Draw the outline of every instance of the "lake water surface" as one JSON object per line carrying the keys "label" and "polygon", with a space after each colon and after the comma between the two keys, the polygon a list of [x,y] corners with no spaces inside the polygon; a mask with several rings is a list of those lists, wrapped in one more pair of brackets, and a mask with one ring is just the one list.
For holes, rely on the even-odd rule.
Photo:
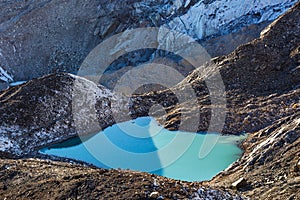
{"label": "lake water surface", "polygon": [[[170,131],[161,127],[152,117],[144,117],[122,123],[116,124],[94,135],[78,138],[74,138],[53,146],[40,150],[41,153],[80,160],[102,168],[114,168],[129,169],[148,172],[179,180],[196,181],[208,180],[237,160],[242,155],[242,150],[237,146],[237,142],[246,137],[244,136],[221,136],[215,133],[192,133],[180,131]],[[206,153],[201,155],[202,149],[210,149]]]}

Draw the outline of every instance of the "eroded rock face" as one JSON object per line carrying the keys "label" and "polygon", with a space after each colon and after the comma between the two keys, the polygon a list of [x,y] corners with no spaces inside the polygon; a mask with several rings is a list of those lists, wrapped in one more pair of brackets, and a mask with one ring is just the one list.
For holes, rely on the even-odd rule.
{"label": "eroded rock face", "polygon": [[185,1],[179,2],[170,0],[148,1],[140,0],[112,1],[98,0],[88,1],[78,1],[40,0],[38,1],[6,1],[0,3],[1,10],[0,17],[0,66],[10,74],[12,75],[15,81],[22,80],[28,80],[52,73],[59,72],[76,72],[80,66],[83,60],[91,50],[105,38],[130,28],[150,26],[158,26],[174,17],[183,13],[197,1],[191,0],[186,6]]}
{"label": "eroded rock face", "polygon": [[0,82],[0,89],[1,91],[8,88],[9,86],[8,82]]}
{"label": "eroded rock face", "polygon": [[[76,73],[83,60],[94,47],[106,38],[128,29],[140,27],[157,27],[164,24],[170,29],[186,33],[198,39],[205,39],[238,31],[243,27],[262,22],[272,20],[289,8],[296,0],[289,1],[285,0],[269,1],[243,1],[242,6],[238,0],[229,1],[176,0],[158,1],[133,0],[119,1],[95,1],[83,2],[48,0],[24,2],[7,1],[0,3],[1,10],[0,17],[0,66],[12,76],[14,81],[28,80],[52,73],[61,72]],[[239,45],[249,41],[256,37],[262,28],[258,28],[253,34],[253,30],[248,33],[243,32],[239,35],[224,37],[203,44],[208,50],[212,57],[222,55],[231,51]],[[150,55],[146,56],[144,50],[134,64],[151,59],[153,52],[146,52]],[[119,66],[126,66],[131,63],[128,58],[119,62]]]}

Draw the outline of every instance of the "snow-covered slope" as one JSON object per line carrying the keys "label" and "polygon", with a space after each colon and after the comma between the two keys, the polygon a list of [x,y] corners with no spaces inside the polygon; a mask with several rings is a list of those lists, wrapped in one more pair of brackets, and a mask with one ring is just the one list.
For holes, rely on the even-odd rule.
{"label": "snow-covered slope", "polygon": [[[13,156],[21,156],[33,151],[46,144],[63,140],[81,134],[94,133],[114,123],[114,119],[112,117],[112,113],[122,113],[122,109],[127,111],[127,104],[122,104],[118,102],[128,102],[123,97],[111,92],[111,91],[84,78],[65,73],[60,74],[53,74],[29,81],[26,83],[12,87],[0,93],[0,156],[7,153]],[[99,118],[100,126],[93,121],[96,117]],[[95,113],[94,109],[101,110]],[[110,105],[114,105],[113,109]]]}
{"label": "snow-covered slope", "polygon": [[237,31],[241,28],[249,25],[273,20],[283,13],[297,2],[297,0],[223,0],[202,0],[195,5],[191,7],[187,13],[176,18],[166,25],[168,27],[174,30],[189,34],[197,39],[205,39],[217,35],[222,35]]}

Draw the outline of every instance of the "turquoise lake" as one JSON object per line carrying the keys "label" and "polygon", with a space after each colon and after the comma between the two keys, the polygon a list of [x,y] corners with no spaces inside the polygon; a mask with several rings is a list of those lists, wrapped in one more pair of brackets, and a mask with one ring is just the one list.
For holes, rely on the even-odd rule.
{"label": "turquoise lake", "polygon": [[179,131],[170,131],[163,128],[152,117],[142,117],[137,119],[113,125],[98,133],[90,136],[73,138],[61,143],[40,150],[41,153],[80,160],[102,168],[117,168],[134,170],[148,172],[179,180],[192,181],[198,181],[209,180],[221,171],[225,169],[239,158],[243,151],[238,147],[237,143],[246,137],[245,135],[237,136],[222,136],[216,133],[194,133]]}

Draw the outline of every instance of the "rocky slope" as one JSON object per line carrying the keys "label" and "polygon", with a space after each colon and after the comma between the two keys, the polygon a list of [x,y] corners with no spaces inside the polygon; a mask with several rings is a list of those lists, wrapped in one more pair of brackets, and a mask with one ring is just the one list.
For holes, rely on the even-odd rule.
{"label": "rocky slope", "polygon": [[[213,79],[214,73],[219,71],[222,77],[226,90],[226,96],[228,112],[223,132],[228,133],[252,132],[260,129],[265,126],[270,124],[275,120],[292,114],[297,110],[297,106],[299,99],[299,55],[299,11],[296,6],[292,12],[289,12],[275,21],[262,32],[261,37],[247,44],[241,46],[229,55],[216,58],[212,61],[217,65],[209,65],[207,69],[203,68],[197,69],[182,82],[178,87],[185,87],[185,85],[191,85],[196,91],[200,102],[199,107],[204,113],[209,103],[209,91],[205,84],[205,79]],[[175,119],[169,121],[172,127],[177,123],[176,116],[177,111],[175,110],[169,116]],[[201,130],[207,129],[207,125],[199,128]],[[208,124],[204,118],[202,124]],[[188,110],[197,109],[193,107]]]}
{"label": "rocky slope", "polygon": [[[213,76],[216,70],[220,71],[226,88],[227,106],[228,111],[223,132],[228,133],[250,132],[249,137],[242,145],[245,151],[241,159],[225,172],[220,174],[204,185],[214,186],[222,188],[232,188],[253,199],[299,199],[299,189],[300,183],[299,178],[300,144],[299,119],[300,109],[299,104],[300,98],[299,77],[300,53],[299,49],[300,40],[299,36],[300,30],[300,2],[294,8],[274,22],[261,33],[261,37],[248,44],[243,45],[227,56],[220,57],[215,59],[216,64],[215,68],[205,74],[200,70],[196,70],[181,83],[183,87],[188,83],[193,85],[199,93],[199,107],[205,114],[207,107],[213,107],[208,103],[207,90],[204,81],[207,76]],[[166,126],[173,127],[181,120],[179,116],[180,110],[175,109],[165,116],[167,119]],[[206,130],[207,126],[205,120],[199,128]],[[196,110],[195,105],[186,110]],[[238,181],[236,185],[231,185],[236,181]]]}
{"label": "rocky slope", "polygon": [[[11,154],[5,156],[23,156],[38,149],[43,146],[73,137],[81,133],[80,129],[84,129],[83,134],[87,134],[92,133],[115,123],[111,112],[122,113],[122,107],[123,97],[117,95],[102,86],[98,86],[94,83],[83,78],[69,74],[57,74],[55,75],[49,75],[11,88],[2,92],[0,96],[1,123],[0,128],[0,135],[1,141],[0,154],[10,152]],[[90,115],[91,115],[89,108],[95,107],[99,112],[96,114],[99,120],[99,125],[92,126]],[[120,106],[115,110],[110,108],[110,104],[115,101],[117,105],[120,101]],[[76,123],[76,118],[80,117],[80,122]]]}
{"label": "rocky slope", "polygon": [[300,177],[300,130],[299,111],[288,117],[286,117],[275,122],[271,125],[257,132],[250,134],[249,138],[243,143],[243,147],[246,151],[243,157],[229,169],[224,173],[220,174],[211,181],[204,185],[232,188],[232,183],[237,180],[244,178],[238,189],[245,195],[251,197],[251,199],[299,199]]}
{"label": "rocky slope", "polygon": [[[0,195],[13,199],[28,195],[27,198],[45,195],[49,192],[55,197],[62,198],[72,194],[75,196],[90,195],[96,199],[98,194],[107,197],[111,195],[122,198],[131,197],[136,193],[136,199],[148,198],[152,195],[158,195],[156,191],[166,199],[175,199],[181,197],[193,198],[199,196],[203,198],[213,191],[207,190],[202,194],[198,189],[202,186],[210,186],[218,190],[217,198],[223,199],[226,194],[220,191],[229,190],[234,193],[255,199],[299,199],[300,143],[299,121],[300,109],[300,82],[299,78],[300,68],[300,2],[290,10],[276,20],[266,29],[262,32],[261,37],[247,44],[241,46],[229,55],[213,59],[214,65],[208,64],[196,70],[182,82],[171,90],[167,90],[132,96],[130,100],[82,78],[67,74],[57,74],[46,76],[6,90],[0,94],[1,158],[1,180]],[[37,149],[73,136],[84,127],[88,127],[86,132],[91,132],[95,130],[93,124],[86,124],[90,115],[89,110],[84,110],[78,116],[87,116],[83,121],[82,127],[74,126],[71,101],[74,90],[73,84],[77,80],[79,90],[75,90],[75,94],[84,97],[79,99],[83,106],[95,105],[99,127],[106,127],[114,122],[111,112],[119,112],[121,117],[127,115],[126,100],[131,102],[129,107],[132,117],[148,115],[152,105],[159,103],[165,108],[161,111],[156,109],[156,117],[167,127],[171,129],[179,128],[180,121],[184,120],[186,110],[193,116],[194,111],[200,109],[200,117],[198,130],[207,130],[211,113],[211,109],[219,105],[212,105],[208,88],[205,83],[205,79],[215,77],[218,70],[221,74],[226,91],[227,106],[225,124],[223,133],[238,134],[244,131],[249,133],[249,137],[242,145],[245,151],[241,159],[224,172],[216,176],[212,181],[199,183],[186,183],[141,173],[96,169],[67,163],[29,159],[14,160],[7,157],[38,157]],[[187,101],[179,103],[172,91],[181,90],[191,85],[196,93],[198,104]],[[157,179],[161,185],[155,186],[153,178]],[[115,102],[118,106],[110,108],[110,102]],[[231,184],[241,178],[238,184]],[[34,180],[41,187],[35,187]],[[173,197],[176,192],[178,197]],[[19,186],[16,190],[15,184]]]}
{"label": "rocky slope", "polygon": [[197,183],[191,183],[180,181],[175,181],[167,178],[155,176],[150,174],[128,171],[106,170],[80,166],[80,165],[34,159],[14,160],[7,160],[0,159],[0,197],[6,199],[84,199],[213,199],[220,200],[225,199],[242,200],[243,198],[223,190],[223,191],[202,187]]}
{"label": "rocky slope", "polygon": [[27,80],[58,71],[63,72],[76,72],[83,60],[90,51],[105,38],[130,28],[149,26],[158,26],[178,15],[185,13],[196,1],[194,0],[188,2],[182,1],[146,1],[142,0],[112,1],[79,1],[40,0],[36,1],[4,1],[0,3],[1,10],[0,15],[0,59],[1,67],[14,77],[14,81],[21,80]]}
{"label": "rocky slope", "polygon": [[[257,37],[264,23],[274,19],[294,4],[297,0],[255,1],[243,1],[242,9],[237,9],[240,5],[239,1],[216,1],[188,0],[146,1],[142,0],[114,1],[89,1],[89,3],[82,1],[75,2],[71,1],[46,0],[32,1],[10,1],[0,2],[1,11],[0,16],[0,65],[15,81],[28,80],[52,73],[59,72],[76,73],[83,60],[92,49],[102,41],[110,36],[131,28],[151,26],[159,26],[163,24],[171,29],[183,32],[195,37],[195,39],[205,39],[226,34],[230,36],[202,43],[206,46],[212,57],[222,55],[233,50],[238,46]],[[143,51],[134,63],[150,59],[153,52],[147,52]],[[250,27],[249,34],[247,29],[237,34],[240,29],[261,22],[265,22],[256,28]],[[12,80],[4,80],[0,78],[0,90],[7,87],[7,81],[12,82]],[[125,66],[132,62],[131,56],[121,62],[121,66]],[[144,54],[149,54],[146,58]]]}

